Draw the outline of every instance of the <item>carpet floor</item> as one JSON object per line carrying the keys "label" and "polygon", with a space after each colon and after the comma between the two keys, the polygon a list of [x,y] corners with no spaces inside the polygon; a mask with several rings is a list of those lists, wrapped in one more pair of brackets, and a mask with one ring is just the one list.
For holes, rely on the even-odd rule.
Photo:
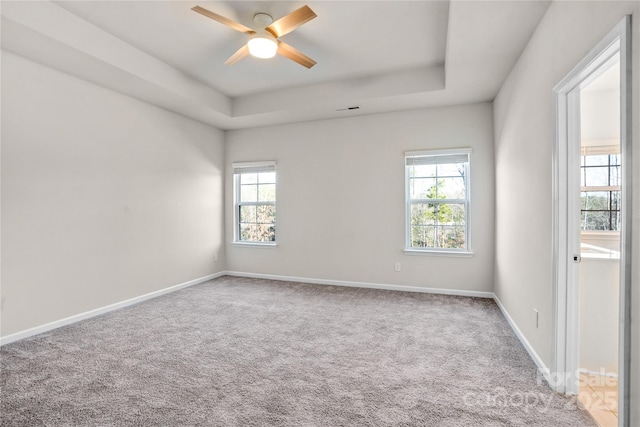
{"label": "carpet floor", "polygon": [[591,418],[570,399],[552,392],[538,377],[536,367],[492,300],[475,298],[303,284],[232,277],[223,277],[1,347],[0,424],[6,426],[453,426],[595,426]]}

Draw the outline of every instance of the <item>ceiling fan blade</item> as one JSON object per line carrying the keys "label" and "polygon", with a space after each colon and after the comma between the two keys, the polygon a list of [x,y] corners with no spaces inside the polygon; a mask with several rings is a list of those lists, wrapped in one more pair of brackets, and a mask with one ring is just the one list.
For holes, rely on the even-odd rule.
{"label": "ceiling fan blade", "polygon": [[277,38],[289,33],[298,27],[316,17],[317,15],[306,5],[279,19],[267,27],[265,29]]}
{"label": "ceiling fan blade", "polygon": [[248,34],[252,34],[256,32],[250,28],[208,10],[199,6],[194,6],[192,10],[205,16],[209,18],[219,22],[237,31]]}
{"label": "ceiling fan blade", "polygon": [[281,41],[278,41],[278,46],[277,53],[287,58],[292,60],[297,63],[306,67],[307,68],[312,68],[317,62],[310,58],[291,46]]}
{"label": "ceiling fan blade", "polygon": [[249,55],[249,51],[248,46],[249,45],[245,44],[228,59],[225,61],[225,65],[232,65]]}

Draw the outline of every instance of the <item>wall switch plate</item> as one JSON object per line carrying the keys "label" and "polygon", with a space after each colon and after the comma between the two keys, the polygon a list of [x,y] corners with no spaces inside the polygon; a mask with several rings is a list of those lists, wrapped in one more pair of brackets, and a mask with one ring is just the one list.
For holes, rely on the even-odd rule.
{"label": "wall switch plate", "polygon": [[216,262],[218,261],[218,255],[216,252],[213,257],[213,261]]}
{"label": "wall switch plate", "polygon": [[400,272],[401,270],[401,263],[399,262],[395,262],[395,270],[396,272]]}

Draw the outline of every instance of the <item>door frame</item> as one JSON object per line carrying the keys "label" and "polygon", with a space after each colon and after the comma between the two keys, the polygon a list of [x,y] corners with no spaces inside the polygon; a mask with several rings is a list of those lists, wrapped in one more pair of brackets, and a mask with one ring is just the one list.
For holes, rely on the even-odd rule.
{"label": "door frame", "polygon": [[629,425],[630,373],[631,248],[632,224],[632,184],[631,151],[632,147],[631,130],[631,16],[626,16],[554,89],[555,97],[556,131],[553,154],[553,261],[554,333],[553,352],[549,378],[551,387],[558,392],[568,394],[578,394],[577,378],[579,365],[579,312],[577,264],[573,262],[574,248],[579,248],[579,237],[569,231],[576,228],[576,219],[568,213],[579,209],[579,192],[569,193],[569,189],[579,188],[578,174],[569,171],[578,171],[576,154],[570,155],[580,134],[579,109],[579,88],[589,83],[594,77],[594,72],[611,60],[615,54],[620,53],[621,114],[621,133],[620,138],[622,162],[621,227],[619,339],[619,390],[618,405],[620,426]]}

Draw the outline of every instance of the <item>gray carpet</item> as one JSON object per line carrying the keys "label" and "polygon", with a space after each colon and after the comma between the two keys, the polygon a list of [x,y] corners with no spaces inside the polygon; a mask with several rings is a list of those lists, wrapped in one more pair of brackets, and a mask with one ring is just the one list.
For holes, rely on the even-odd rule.
{"label": "gray carpet", "polygon": [[569,400],[536,383],[536,368],[492,300],[225,277],[1,347],[1,426],[109,426],[177,426],[181,425],[252,426],[593,426],[593,421]]}

